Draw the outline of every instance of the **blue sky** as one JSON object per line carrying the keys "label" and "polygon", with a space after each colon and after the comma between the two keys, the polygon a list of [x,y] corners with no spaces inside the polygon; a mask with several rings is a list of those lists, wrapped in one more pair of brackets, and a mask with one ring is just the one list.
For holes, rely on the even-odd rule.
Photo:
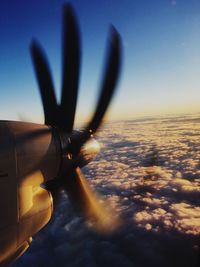
{"label": "blue sky", "polygon": [[[78,102],[77,119],[84,120],[93,109],[98,91],[104,59],[108,29],[110,23],[114,24],[122,36],[123,44],[123,68],[118,90],[109,113],[109,119],[129,119],[136,116],[170,113],[200,111],[200,0],[126,0],[122,1],[110,0],[105,1],[73,0],[72,3],[79,18],[82,36],[82,64],[80,86],[80,92]],[[0,50],[0,67],[1,119],[24,119],[39,122],[43,121],[42,107],[29,52],[29,45],[33,37],[38,39],[47,53],[51,66],[56,87],[59,100],[61,69],[61,6],[66,1],[56,0],[31,1],[19,0],[1,0],[0,17],[0,31],[1,35]]]}

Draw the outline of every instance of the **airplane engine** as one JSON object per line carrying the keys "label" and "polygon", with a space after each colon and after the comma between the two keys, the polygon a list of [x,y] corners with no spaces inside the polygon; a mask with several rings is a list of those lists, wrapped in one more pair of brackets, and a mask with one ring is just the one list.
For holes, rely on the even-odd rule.
{"label": "airplane engine", "polygon": [[23,254],[30,244],[32,236],[45,226],[51,217],[53,209],[52,195],[55,200],[61,189],[66,192],[74,209],[91,222],[90,224],[95,230],[103,232],[110,232],[120,225],[114,214],[106,201],[102,202],[98,195],[89,185],[80,169],[93,159],[99,151],[99,145],[93,138],[102,124],[103,120],[116,89],[121,63],[121,38],[114,26],[110,27],[108,42],[108,47],[103,76],[96,107],[91,118],[82,130],[74,130],[74,124],[78,94],[81,51],[80,46],[81,42],[78,23],[73,8],[69,5],[64,5],[63,10],[63,55],[61,101],[57,101],[53,82],[47,58],[41,46],[36,40],[32,40],[30,50],[41,97],[44,114],[44,125],[22,122],[0,121],[0,210],[1,214],[0,221],[0,265],[3,266],[15,260]]}
{"label": "airplane engine", "polygon": [[[82,167],[92,160],[98,154],[99,150],[98,142],[91,137],[89,141],[84,144],[75,160],[72,159],[72,154],[69,152],[70,140],[66,135],[50,126],[31,123],[8,121],[0,121],[0,138],[1,142],[0,153],[0,191],[1,197],[4,201],[0,203],[1,218],[0,223],[0,263],[5,264],[4,260],[9,261],[15,260],[22,255],[29,246],[33,235],[46,225],[50,219],[53,211],[53,199],[51,193],[52,183],[54,187],[63,168],[71,169],[74,165]],[[73,138],[75,140],[79,138],[81,131],[74,131]],[[63,147],[67,148],[63,155]]]}
{"label": "airplane engine", "polygon": [[17,258],[16,252],[20,256],[28,248],[32,235],[38,232],[50,220],[53,209],[52,197],[50,192],[41,187],[43,183],[56,177],[58,173],[60,162],[59,144],[53,133],[52,129],[47,126],[43,125],[29,123],[5,121],[1,121],[0,126],[0,138],[1,142],[0,157],[0,191],[1,197],[4,201],[0,203],[1,218],[0,223],[0,262],[11,257]]}

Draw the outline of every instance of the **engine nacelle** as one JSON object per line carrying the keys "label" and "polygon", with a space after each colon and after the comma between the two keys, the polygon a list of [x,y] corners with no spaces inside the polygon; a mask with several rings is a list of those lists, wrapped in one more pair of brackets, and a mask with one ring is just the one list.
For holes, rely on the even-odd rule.
{"label": "engine nacelle", "polygon": [[31,241],[32,235],[38,232],[50,219],[52,214],[53,208],[51,193],[41,187],[41,184],[56,177],[59,170],[61,158],[60,144],[57,138],[55,138],[53,130],[49,126],[29,123],[5,121],[0,121],[0,209],[1,213],[0,220],[0,264],[13,260],[20,256],[28,247]]}
{"label": "engine nacelle", "polygon": [[[71,169],[72,166],[82,167],[92,160],[99,153],[99,145],[91,136],[90,140],[82,147],[74,159],[71,149],[71,137],[64,133],[60,133],[58,130],[48,126],[30,123],[7,121],[0,121],[0,209],[1,213],[0,220],[0,265],[15,260],[24,253],[24,251],[28,248],[34,234],[47,224],[51,217],[53,209],[53,203],[51,193],[40,185],[59,177],[63,167]],[[82,131],[73,131],[72,135],[73,139],[82,134]]]}

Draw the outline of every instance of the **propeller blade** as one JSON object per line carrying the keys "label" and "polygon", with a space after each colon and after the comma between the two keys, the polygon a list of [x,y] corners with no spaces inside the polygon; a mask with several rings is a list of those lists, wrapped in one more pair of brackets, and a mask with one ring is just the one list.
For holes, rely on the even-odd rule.
{"label": "propeller blade", "polygon": [[119,219],[114,216],[114,213],[109,206],[108,203],[103,203],[97,193],[94,192],[90,187],[80,169],[81,168],[77,168],[72,171],[71,175],[65,179],[64,186],[70,200],[74,206],[77,211],[81,212],[86,218],[90,223],[91,227],[98,231],[103,232],[111,232],[117,228],[120,224]]}
{"label": "propeller blade", "polygon": [[51,193],[53,200],[53,206],[54,208],[60,203],[61,199],[61,193],[62,189],[61,186],[57,180],[50,180],[45,183],[45,189],[51,192]]}
{"label": "propeller blade", "polygon": [[63,36],[63,71],[62,84],[61,109],[61,117],[59,118],[62,129],[67,132],[71,132],[73,128],[76,106],[78,93],[79,79],[80,57],[80,39],[79,28],[77,22],[76,17],[72,8],[69,4],[64,7],[64,18],[63,25],[64,23]]}
{"label": "propeller blade", "polygon": [[107,62],[105,70],[104,77],[98,102],[96,110],[92,119],[86,128],[87,131],[96,132],[96,131],[100,125],[107,109],[110,103],[112,97],[116,88],[116,86],[120,70],[121,60],[121,39],[119,34],[116,29],[112,26],[111,29],[109,37],[109,47],[108,51]]}
{"label": "propeller blade", "polygon": [[47,61],[46,57],[40,46],[36,41],[32,41],[30,49],[31,49],[31,54],[34,67],[40,91],[40,93],[43,105],[45,120],[45,124],[50,125],[55,125],[57,114],[57,106],[56,99],[54,91],[54,88],[48,62]]}
{"label": "propeller blade", "polygon": [[90,137],[91,134],[95,133],[100,125],[110,103],[115,90],[120,70],[121,62],[121,39],[119,34],[116,29],[112,26],[110,31],[109,46],[107,60],[104,77],[96,109],[92,118],[88,125],[85,128],[79,135],[71,135],[71,151],[76,155],[79,153],[82,146]]}

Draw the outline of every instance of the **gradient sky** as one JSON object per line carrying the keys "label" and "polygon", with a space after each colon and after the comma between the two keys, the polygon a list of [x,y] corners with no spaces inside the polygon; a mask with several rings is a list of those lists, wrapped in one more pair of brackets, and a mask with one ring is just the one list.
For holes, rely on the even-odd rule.
{"label": "gradient sky", "polygon": [[[200,111],[200,0],[125,0],[121,1],[111,0],[104,1],[80,0],[73,0],[72,3],[79,18],[82,36],[82,64],[80,86],[80,92],[78,102],[77,119],[84,120],[93,109],[98,91],[104,59],[108,29],[111,22],[117,28],[122,37],[124,52],[123,69],[117,93],[114,99],[109,118],[114,119],[128,119],[140,115],[148,115],[170,113]],[[42,107],[29,52],[29,47],[32,37],[37,38],[47,53],[52,69],[58,98],[60,94],[61,60],[61,6],[66,1],[58,0],[36,0],[32,1],[22,0],[1,0],[0,15],[0,31],[1,35],[0,50],[0,89],[1,119],[21,119],[39,122],[43,121]]]}

